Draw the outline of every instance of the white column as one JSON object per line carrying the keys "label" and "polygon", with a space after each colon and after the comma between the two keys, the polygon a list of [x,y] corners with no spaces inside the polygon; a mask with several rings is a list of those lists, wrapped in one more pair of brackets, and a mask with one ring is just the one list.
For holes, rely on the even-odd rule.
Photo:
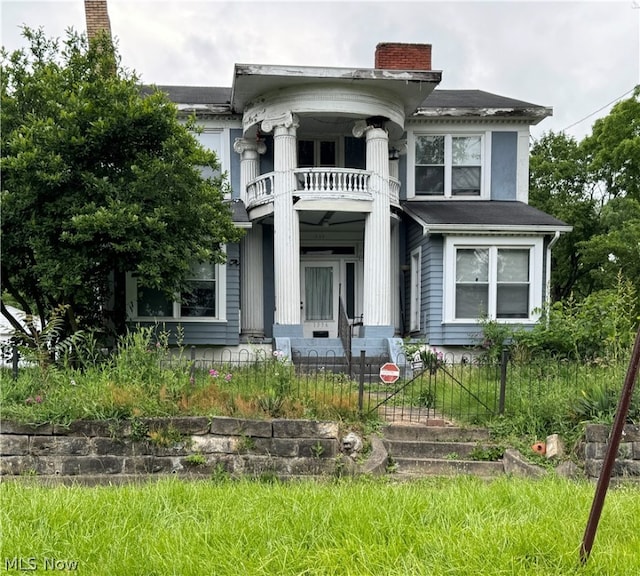
{"label": "white column", "polygon": [[[399,296],[400,279],[399,256],[400,247],[399,230],[399,223],[396,219],[391,222],[390,264],[391,270],[391,278],[390,282],[391,290],[391,314],[392,324],[396,334],[401,334],[400,295]],[[389,177],[399,179],[399,150],[395,142],[389,154]]]}
{"label": "white column", "polygon": [[[262,226],[257,223],[253,223],[252,228],[247,231],[240,244],[241,254],[241,333],[248,337],[264,337],[263,261]],[[240,178],[241,186],[241,197],[246,203],[246,192],[247,184],[259,176],[259,155],[265,152],[266,148],[264,143],[249,139],[237,138],[234,143],[234,150],[241,155],[241,174]]]}
{"label": "white column", "polygon": [[293,193],[296,188],[296,179],[293,171],[297,166],[297,147],[296,132],[299,121],[295,115],[288,113],[278,118],[263,120],[261,127],[264,132],[274,132],[274,246],[275,324],[284,325],[301,325],[300,302],[300,248],[298,215],[293,206]]}
{"label": "white column", "polygon": [[399,235],[399,222],[395,220],[391,222],[390,239],[390,280],[391,302],[391,323],[396,334],[401,333],[400,318],[399,273],[400,275],[399,262],[399,252],[400,248]]}
{"label": "white column", "polygon": [[382,128],[368,126],[365,131],[366,137],[366,169],[371,172],[369,187],[373,197],[372,211],[367,215],[365,223],[363,318],[364,326],[391,326],[391,273],[390,250],[391,238],[390,223],[388,133]]}

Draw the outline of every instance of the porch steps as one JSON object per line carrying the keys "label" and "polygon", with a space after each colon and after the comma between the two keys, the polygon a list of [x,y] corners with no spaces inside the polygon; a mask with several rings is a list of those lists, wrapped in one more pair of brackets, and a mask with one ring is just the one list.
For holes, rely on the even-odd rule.
{"label": "porch steps", "polygon": [[467,474],[485,478],[492,478],[504,474],[503,460],[489,461],[478,459],[487,456],[491,448],[496,448],[492,444],[487,430],[476,428],[461,428],[457,427],[390,424],[383,429],[383,441],[396,474],[402,478],[412,478],[426,476],[452,476],[462,474]]}
{"label": "porch steps", "polygon": [[[291,338],[292,358],[295,366],[304,371],[314,371],[320,369],[327,370],[337,373],[347,373],[349,369],[342,341],[338,338]],[[377,378],[381,365],[388,361],[388,356],[384,350],[384,342],[380,339],[354,339],[351,367],[351,375],[357,378],[360,372],[360,349],[366,350],[365,363],[365,376],[368,382],[373,377]]]}

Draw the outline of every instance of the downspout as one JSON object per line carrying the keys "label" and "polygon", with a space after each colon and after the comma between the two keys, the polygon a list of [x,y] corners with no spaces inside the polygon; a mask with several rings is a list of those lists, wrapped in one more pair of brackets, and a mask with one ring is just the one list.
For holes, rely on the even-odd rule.
{"label": "downspout", "polygon": [[549,318],[549,309],[551,280],[551,251],[554,245],[556,244],[560,237],[561,232],[557,230],[554,235],[547,248],[546,263],[545,301],[546,305],[546,321],[548,326]]}

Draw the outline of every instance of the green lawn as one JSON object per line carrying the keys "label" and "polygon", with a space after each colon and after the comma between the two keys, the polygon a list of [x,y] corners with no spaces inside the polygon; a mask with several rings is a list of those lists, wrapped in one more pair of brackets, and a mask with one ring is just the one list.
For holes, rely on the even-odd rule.
{"label": "green lawn", "polygon": [[410,483],[362,479],[319,483],[302,481],[288,484],[226,481],[188,482],[177,480],[122,487],[42,487],[33,479],[0,484],[3,572],[18,572],[7,562],[20,557],[44,571],[46,559],[79,563],[74,573],[93,576],[246,575],[263,574],[286,575],[452,575],[545,574],[623,575],[640,574],[640,486],[622,486],[609,492],[591,558],[585,568],[579,567],[578,552],[594,492],[594,484],[570,482],[552,478],[536,482],[504,477],[489,483],[468,477],[456,479],[436,479]]}

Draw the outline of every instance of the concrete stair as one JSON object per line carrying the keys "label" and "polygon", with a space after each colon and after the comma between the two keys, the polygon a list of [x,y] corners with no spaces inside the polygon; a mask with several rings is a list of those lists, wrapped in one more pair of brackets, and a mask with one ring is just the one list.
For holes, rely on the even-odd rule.
{"label": "concrete stair", "polygon": [[496,447],[491,443],[488,430],[473,428],[463,428],[443,426],[428,426],[393,424],[383,428],[383,441],[388,453],[390,463],[394,466],[396,474],[401,477],[442,476],[451,476],[461,474],[468,474],[484,478],[492,478],[504,474],[503,461],[488,461],[477,458],[488,454],[491,449]]}
{"label": "concrete stair", "polygon": [[[337,373],[347,373],[349,370],[344,348],[340,339],[336,338],[290,338],[293,363],[302,371],[314,371],[321,369]],[[360,339],[354,339],[351,367],[351,375],[356,379],[360,372],[360,349],[365,349],[367,353],[365,360],[365,376],[367,381],[373,378],[377,380],[381,365],[388,361],[388,355],[384,352],[383,339]]]}

